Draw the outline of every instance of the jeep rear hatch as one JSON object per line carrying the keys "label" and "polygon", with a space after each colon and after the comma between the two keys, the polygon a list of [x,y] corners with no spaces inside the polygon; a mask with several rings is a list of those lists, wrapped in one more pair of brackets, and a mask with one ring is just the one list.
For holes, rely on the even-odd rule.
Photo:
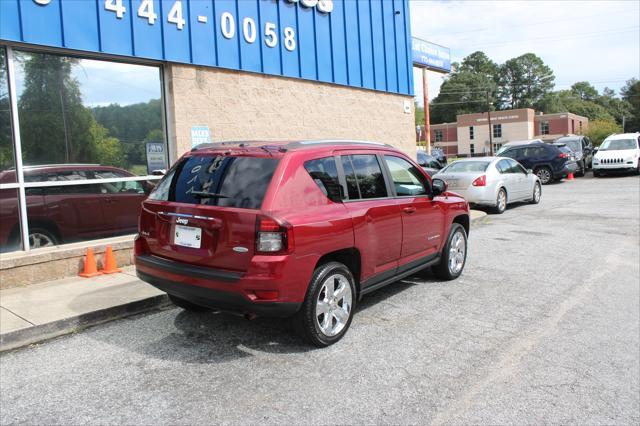
{"label": "jeep rear hatch", "polygon": [[267,155],[231,155],[219,153],[197,153],[179,161],[158,185],[148,200],[144,202],[140,224],[141,235],[145,238],[150,254],[185,263],[237,271],[245,271],[255,250],[256,225],[264,196],[280,159]]}

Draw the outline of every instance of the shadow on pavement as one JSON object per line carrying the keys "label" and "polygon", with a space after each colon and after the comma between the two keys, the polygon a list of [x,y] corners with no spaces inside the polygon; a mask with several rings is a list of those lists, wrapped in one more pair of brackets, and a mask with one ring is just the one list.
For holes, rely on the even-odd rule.
{"label": "shadow on pavement", "polygon": [[[250,321],[240,316],[219,312],[191,312],[177,309],[169,311],[178,313],[173,317],[166,312],[159,314],[134,317],[124,321],[132,321],[127,328],[128,335],[113,332],[101,333],[92,333],[91,337],[132,352],[136,352],[153,359],[199,364],[222,363],[253,356],[255,352],[278,354],[301,353],[318,350],[296,334],[289,319],[259,317]],[[428,270],[389,285],[366,296],[356,307],[356,314],[380,303],[413,286],[438,281]],[[114,323],[112,330],[122,330],[122,324]],[[167,323],[166,317],[173,318],[173,327]]]}

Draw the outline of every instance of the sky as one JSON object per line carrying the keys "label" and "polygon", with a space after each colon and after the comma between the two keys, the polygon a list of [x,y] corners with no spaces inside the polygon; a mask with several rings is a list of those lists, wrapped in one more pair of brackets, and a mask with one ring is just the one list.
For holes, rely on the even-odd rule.
{"label": "sky", "polygon": [[[503,63],[507,60],[529,52],[537,54],[553,71],[556,78],[556,90],[567,89],[576,81],[590,81],[600,92],[605,86],[618,91],[631,77],[640,78],[640,0],[618,1],[566,1],[562,0],[542,1],[465,1],[410,0],[412,34],[416,37],[451,48],[452,61],[460,62],[465,56],[478,50],[482,51],[497,63]],[[434,99],[445,76],[429,71],[429,98]],[[419,69],[414,69],[415,92],[418,102],[422,104],[422,77]]]}

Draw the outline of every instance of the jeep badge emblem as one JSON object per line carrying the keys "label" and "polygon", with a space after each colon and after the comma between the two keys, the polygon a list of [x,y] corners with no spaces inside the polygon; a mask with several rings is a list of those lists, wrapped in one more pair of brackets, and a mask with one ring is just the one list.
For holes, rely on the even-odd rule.
{"label": "jeep badge emblem", "polygon": [[188,224],[188,219],[184,218],[177,218],[176,221],[177,224],[186,225]]}

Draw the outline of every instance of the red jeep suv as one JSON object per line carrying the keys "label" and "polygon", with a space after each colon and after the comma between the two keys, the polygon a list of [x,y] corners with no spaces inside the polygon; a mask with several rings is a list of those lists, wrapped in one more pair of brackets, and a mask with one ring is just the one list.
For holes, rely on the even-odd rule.
{"label": "red jeep suv", "polygon": [[217,309],[246,314],[293,317],[296,328],[312,343],[321,347],[335,343],[347,332],[358,300],[367,293],[428,267],[443,279],[456,279],[465,266],[470,219],[467,201],[447,191],[444,182],[431,180],[421,167],[392,146],[370,142],[332,141],[297,141],[292,142],[228,142],[200,145],[182,157],[171,169],[143,204],[135,247],[135,262],[139,278],[166,292],[176,305],[189,310]]}

